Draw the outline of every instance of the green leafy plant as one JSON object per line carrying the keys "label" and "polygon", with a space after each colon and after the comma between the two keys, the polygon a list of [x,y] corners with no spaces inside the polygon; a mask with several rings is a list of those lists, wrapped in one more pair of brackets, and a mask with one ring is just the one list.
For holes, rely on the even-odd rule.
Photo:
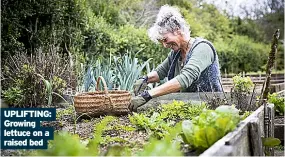
{"label": "green leafy plant", "polygon": [[109,123],[115,120],[115,117],[111,116],[105,116],[101,121],[94,126],[94,135],[93,133],[94,139],[89,142],[87,146],[87,147],[91,147],[95,152],[99,152],[99,146],[102,140],[103,140],[102,135],[104,131]]}
{"label": "green leafy plant", "polygon": [[119,145],[112,145],[108,147],[107,150],[103,155],[106,156],[131,156],[131,150],[127,147]]}
{"label": "green leafy plant", "polygon": [[269,147],[273,147],[277,146],[282,142],[277,138],[269,137],[267,138],[262,138],[262,142],[264,146]]}
{"label": "green leafy plant", "polygon": [[178,135],[181,131],[181,123],[177,123],[175,126],[170,129],[169,128],[169,132],[163,139],[159,140],[155,138],[151,138],[148,145],[145,146],[142,151],[138,152],[138,156],[162,156],[160,155],[167,156],[181,156],[183,155],[180,149],[180,141],[179,143],[176,139]]}
{"label": "green leafy plant", "polygon": [[176,120],[188,119],[192,119],[192,118],[197,116],[202,113],[203,109],[207,108],[207,107],[206,103],[196,104],[189,103],[185,103],[181,101],[176,101],[174,100],[173,102],[169,104],[165,104],[161,105],[158,107],[158,111],[161,115],[161,118],[165,119],[167,119],[165,118],[178,121]]}
{"label": "green leafy plant", "polygon": [[134,131],[137,129],[131,126],[129,126],[117,124],[118,125],[116,125],[111,129],[118,130],[125,131],[129,132]]}
{"label": "green leafy plant", "polygon": [[191,119],[197,116],[203,112],[203,109],[207,108],[206,103],[198,104],[185,103],[181,101],[174,101],[172,102],[173,103],[160,105],[157,109],[150,110],[146,112],[140,113],[135,113],[134,112],[132,116],[129,115],[129,121],[139,129],[146,130],[147,132],[155,137],[159,138],[159,139],[164,137],[169,132],[170,128],[174,126],[174,124],[181,120],[187,119]]}
{"label": "green leafy plant", "polygon": [[231,106],[220,106],[214,110],[204,110],[200,115],[196,117],[192,120],[186,120],[182,122],[182,131],[183,131],[182,135],[184,142],[195,148],[200,151],[204,151],[221,138],[229,132],[236,128],[236,127],[240,120],[239,112],[235,107]]}
{"label": "green leafy plant", "polygon": [[[108,89],[112,89],[114,85],[118,87],[119,89],[124,90],[132,91],[133,85],[134,83],[138,78],[141,74],[143,70],[149,62],[152,59],[149,59],[145,62],[143,64],[139,64],[139,59],[134,56],[132,56],[131,52],[127,51],[127,52],[124,56],[120,57],[110,55],[110,57],[107,63],[103,63],[99,57],[96,61],[96,62],[88,64],[86,67],[86,71],[83,75],[83,81],[81,81],[80,88],[78,91],[86,91],[84,92],[90,91],[94,91],[95,89],[96,83],[96,79],[100,76],[102,76],[105,80],[108,87]],[[84,68],[83,64],[81,68]],[[100,85],[101,89],[103,89],[102,85],[101,87]]]}
{"label": "green leafy plant", "polygon": [[151,116],[149,118],[147,114],[141,113],[133,113],[133,115],[131,116],[129,116],[129,121],[130,119],[131,124],[135,125],[139,130],[145,130],[149,133],[148,134],[160,139],[161,138],[168,134],[170,128],[174,125],[174,121],[168,121],[168,122],[163,119],[158,112],[153,112]]}
{"label": "green leafy plant", "polygon": [[[96,89],[96,82],[98,77],[101,76],[103,77],[106,82],[107,86],[107,88],[111,90],[113,86],[115,79],[116,76],[115,76],[112,63],[112,56],[110,53],[110,60],[109,58],[108,62],[102,62],[102,60],[99,56],[96,61],[92,60],[91,61],[91,62],[85,66],[82,65],[81,69],[84,71],[79,75],[81,75],[80,78],[82,78],[82,81],[80,81],[78,90],[76,91],[82,92],[95,91]],[[101,91],[103,88],[103,86],[100,86],[99,87]],[[101,85],[101,82],[99,82],[100,84]]]}
{"label": "green leafy plant", "polygon": [[94,126],[94,139],[85,141],[81,141],[78,135],[72,135],[66,132],[60,132],[56,134],[54,140],[49,142],[49,148],[46,150],[41,150],[33,152],[31,155],[42,156],[46,155],[49,156],[96,156],[100,155],[100,145],[101,141],[103,141],[102,135],[104,130],[109,123],[115,120],[115,117],[110,116],[106,116],[98,123]]}
{"label": "green leafy plant", "polygon": [[[272,148],[280,145],[281,143],[281,141],[277,138],[270,137],[266,138],[262,137],[262,142],[263,146],[267,147],[268,148]],[[270,154],[269,150],[265,149],[264,152],[265,150],[265,155],[270,156]]]}
{"label": "green leafy plant", "polygon": [[56,119],[59,120],[60,120],[64,117],[62,116],[69,115],[74,115],[75,111],[74,106],[70,105],[70,106],[66,108],[61,110],[57,110],[56,115]]}
{"label": "green leafy plant", "polygon": [[251,88],[253,87],[253,83],[251,79],[249,78],[251,77],[242,77],[239,75],[237,75],[233,77],[233,81],[234,89],[236,92],[244,92],[249,93]]}
{"label": "green leafy plant", "polygon": [[[108,89],[112,89],[114,84],[115,84],[116,73],[115,75],[114,72],[114,67],[112,63],[112,58],[113,58],[111,54],[110,55],[109,60],[106,62],[102,62],[101,59],[97,59],[95,68],[94,69],[94,75],[96,79],[97,80],[99,76],[102,76],[105,80]],[[103,86],[100,86],[102,91],[103,87]]]}
{"label": "green leafy plant", "polygon": [[100,143],[102,145],[106,145],[112,143],[118,143],[126,145],[129,141],[123,138],[119,137],[112,137],[109,135],[108,135],[104,137]]}
{"label": "green leafy plant", "polygon": [[40,150],[36,151],[29,155],[42,156],[95,156],[99,155],[98,151],[90,147],[89,148],[84,145],[84,144],[80,142],[80,137],[79,139],[78,135],[72,135],[66,132],[60,132],[57,134],[55,134],[54,140],[53,140],[49,142],[49,146],[47,150]]}
{"label": "green leafy plant", "polygon": [[[139,60],[135,56],[132,56],[131,52],[126,51],[128,52],[123,56],[119,58],[117,57],[116,56],[114,60],[115,64],[115,67],[117,71],[115,71],[115,73],[117,77],[117,84],[119,85],[120,89],[125,90],[132,91],[133,86],[134,82],[138,79],[146,65],[148,64],[151,59],[151,58],[146,61],[142,64],[139,64]],[[137,55],[140,51],[136,53]]]}
{"label": "green leafy plant", "polygon": [[232,104],[235,104],[236,108],[243,111],[244,112],[250,110],[255,110],[257,107],[257,105],[253,103],[251,105],[248,98],[248,97],[250,93],[253,86],[253,83],[250,77],[242,77],[239,75],[237,75],[233,77],[233,92],[231,92]]}
{"label": "green leafy plant", "polygon": [[177,139],[178,135],[181,131],[181,123],[179,123],[169,130],[169,134],[164,137],[163,139],[159,140],[158,139],[154,137],[150,139],[149,144],[145,145],[139,152],[135,153],[131,153],[130,148],[128,147],[116,145],[114,146],[109,146],[107,152],[103,154],[105,155],[109,155],[124,156],[128,155],[129,156],[133,155],[134,156],[181,156],[183,155],[181,151],[180,150],[180,143]]}
{"label": "green leafy plant", "polygon": [[17,86],[15,87],[11,87],[4,91],[3,92],[3,96],[6,102],[6,103],[11,104],[19,104],[23,101],[24,97],[24,91],[20,89],[21,88]]}
{"label": "green leafy plant", "polygon": [[[58,89],[59,83],[63,82],[62,79],[59,78],[55,76],[49,81],[45,79],[42,75],[38,74],[35,74],[40,77],[44,83],[45,87],[45,95],[48,102],[47,105],[51,105],[52,103],[53,96],[52,98],[52,96],[53,94],[58,96],[59,97],[63,100],[66,101],[61,95],[55,92],[54,91],[57,87]],[[63,92],[62,88],[60,91],[61,92]],[[57,82],[53,83],[54,81],[59,81]],[[56,88],[54,88],[54,84],[55,84],[55,86]]]}
{"label": "green leafy plant", "polygon": [[247,118],[253,111],[246,111],[242,114],[244,115],[241,115],[241,120],[243,120]]}
{"label": "green leafy plant", "polygon": [[[6,64],[2,69],[2,73],[1,77],[2,81],[2,87],[3,95],[6,97],[13,107],[35,107],[41,105],[51,105],[52,103],[62,99],[61,95],[63,91],[67,86],[72,84],[72,79],[73,72],[71,67],[68,61],[65,61],[67,57],[63,57],[57,52],[59,51],[57,47],[44,47],[46,48],[39,49],[36,54],[29,55],[24,52],[19,52],[2,61]],[[11,101],[12,97],[9,98],[8,94],[14,91],[14,101]],[[20,91],[16,91],[16,89],[20,89]],[[17,95],[20,98],[16,98]]]}
{"label": "green leafy plant", "polygon": [[95,91],[95,88],[96,82],[93,70],[93,67],[91,65],[87,65],[87,69],[85,74],[84,77],[84,84],[83,82],[84,88],[84,92],[93,91]]}
{"label": "green leafy plant", "polygon": [[284,114],[284,109],[285,105],[284,107],[285,100],[284,102],[284,97],[278,97],[277,93],[272,93],[274,94],[269,94],[268,97],[268,102],[273,103],[274,105],[276,115],[277,114],[283,116]]}

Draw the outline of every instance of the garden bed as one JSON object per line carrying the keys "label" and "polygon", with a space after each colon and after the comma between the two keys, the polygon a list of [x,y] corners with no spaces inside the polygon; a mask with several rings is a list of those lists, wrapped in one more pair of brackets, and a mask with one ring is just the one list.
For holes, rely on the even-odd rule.
{"label": "garden bed", "polygon": [[[263,149],[261,143],[261,136],[264,136],[264,106],[261,106],[248,117],[239,123],[236,129],[223,137],[212,145],[212,146],[202,153],[188,148],[188,146],[184,144],[181,145],[181,150],[184,155],[191,156],[211,156],[246,155],[246,156],[253,155],[263,155]],[[130,148],[131,152],[138,152],[143,150],[149,143],[154,132],[156,136],[163,136],[164,132],[160,132],[158,127],[147,129],[146,130],[140,129],[133,125],[129,118],[130,114],[125,116],[115,117],[115,119],[111,121],[104,128],[102,132],[102,138],[100,142],[100,152],[108,152],[109,145],[118,145]],[[102,122],[106,117],[84,118],[76,117],[73,106],[68,106],[70,107],[57,109],[57,121],[53,122],[44,122],[42,126],[51,126],[55,128],[56,132],[61,131],[66,131],[72,134],[79,135],[81,143],[87,143],[96,137],[95,133],[98,129],[98,124]],[[200,104],[207,99],[206,96],[226,97],[230,97],[229,93],[225,95],[222,93],[206,93],[201,94],[193,93],[175,93],[153,99],[146,106],[153,107],[162,104],[173,103],[173,99],[187,103],[191,100],[191,103]],[[140,111],[146,110],[145,108],[141,108]],[[247,101],[250,101],[251,97],[249,97]],[[253,138],[258,140],[250,140]],[[255,129],[250,127],[255,126]],[[164,127],[162,124],[160,127]]]}
{"label": "garden bed", "polygon": [[[244,120],[240,122],[237,128],[233,131],[229,133],[200,155],[202,156],[239,156],[264,155],[264,152],[262,144],[261,137],[265,137],[264,130],[264,106],[261,106],[248,117]],[[166,95],[155,99],[148,103],[148,107],[171,102],[173,99],[187,102],[190,100],[193,102],[198,102],[204,101],[208,99],[207,97],[225,98],[230,101],[230,93],[204,93],[198,94],[190,93],[174,93],[172,94]],[[267,107],[272,109],[269,111],[273,112],[274,105],[272,104]],[[252,104],[256,103],[256,100],[253,96]],[[272,130],[273,123],[271,120],[270,125]],[[250,102],[251,97],[249,96],[247,102]],[[255,126],[255,128],[251,127]]]}

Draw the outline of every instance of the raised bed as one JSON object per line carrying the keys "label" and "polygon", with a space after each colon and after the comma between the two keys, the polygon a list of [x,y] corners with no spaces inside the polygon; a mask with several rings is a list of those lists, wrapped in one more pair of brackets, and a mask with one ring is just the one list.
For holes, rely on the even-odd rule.
{"label": "raised bed", "polygon": [[[245,120],[241,121],[235,130],[229,133],[219,140],[199,156],[249,156],[253,155],[255,156],[264,155],[264,149],[262,145],[262,141],[261,137],[274,137],[274,130],[273,132],[274,125],[273,120],[269,121],[267,125],[265,125],[265,109],[269,115],[269,119],[274,119],[274,105],[269,103],[266,107],[262,106],[256,110],[248,117]],[[217,93],[199,93],[201,94],[193,93],[174,93],[170,94],[156,98],[150,101],[146,106],[154,106],[170,102],[176,100],[187,102],[191,101],[194,102],[201,102],[206,100],[206,97],[221,97],[221,98],[225,97],[229,98],[229,94]],[[267,133],[264,131],[267,130]]]}
{"label": "raised bed", "polygon": [[[261,137],[265,136],[264,130],[265,132],[264,119],[264,106],[262,106],[259,108],[248,117],[244,120],[240,122],[238,127],[233,131],[229,133],[217,142],[203,153],[199,156],[252,156],[257,156],[264,155],[264,149],[263,149]],[[272,103],[267,107],[272,109],[274,107]],[[272,121],[269,125],[273,125]]]}
{"label": "raised bed", "polygon": [[[282,144],[284,145],[284,126],[285,128],[284,120],[284,116],[275,116],[274,123],[274,137],[280,139]],[[284,97],[285,94],[284,85],[283,83],[283,90],[278,91],[277,93],[280,97]]]}
{"label": "raised bed", "polygon": [[274,125],[274,137],[280,139],[283,144],[284,144],[284,116],[277,116],[276,118],[275,116]]}

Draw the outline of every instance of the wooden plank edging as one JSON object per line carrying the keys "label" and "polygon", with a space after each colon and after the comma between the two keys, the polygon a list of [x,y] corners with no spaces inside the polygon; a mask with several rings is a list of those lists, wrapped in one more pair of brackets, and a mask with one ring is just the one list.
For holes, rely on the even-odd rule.
{"label": "wooden plank edging", "polygon": [[[248,147],[249,151],[245,152],[238,152],[241,154],[235,154],[234,152],[230,153],[225,153],[228,151],[224,150],[224,145],[231,146],[233,152],[234,150],[233,145],[237,143],[238,143],[242,136],[249,136],[249,123],[250,123],[257,120],[258,126],[261,127],[263,127],[259,124],[263,122],[263,119],[259,119],[260,117],[264,117],[264,106],[261,106],[249,116],[245,119],[239,123],[236,129],[229,133],[219,140],[204,152],[199,156],[223,156],[227,154],[230,154],[235,156],[242,155],[246,155],[248,156],[252,154],[252,152],[248,152],[253,149],[249,148]],[[262,150],[258,150],[258,148],[254,148],[256,152],[260,152]],[[260,129],[260,135],[262,134],[262,130],[264,129]],[[249,140],[248,143],[249,141],[251,145],[251,143]]]}

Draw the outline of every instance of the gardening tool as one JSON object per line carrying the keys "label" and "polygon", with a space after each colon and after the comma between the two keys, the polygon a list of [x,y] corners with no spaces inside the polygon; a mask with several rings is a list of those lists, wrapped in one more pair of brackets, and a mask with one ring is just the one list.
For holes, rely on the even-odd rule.
{"label": "gardening tool", "polygon": [[142,77],[137,80],[134,84],[134,92],[135,96],[136,96],[142,92],[147,88],[147,80],[148,80],[147,76],[143,77]]}

